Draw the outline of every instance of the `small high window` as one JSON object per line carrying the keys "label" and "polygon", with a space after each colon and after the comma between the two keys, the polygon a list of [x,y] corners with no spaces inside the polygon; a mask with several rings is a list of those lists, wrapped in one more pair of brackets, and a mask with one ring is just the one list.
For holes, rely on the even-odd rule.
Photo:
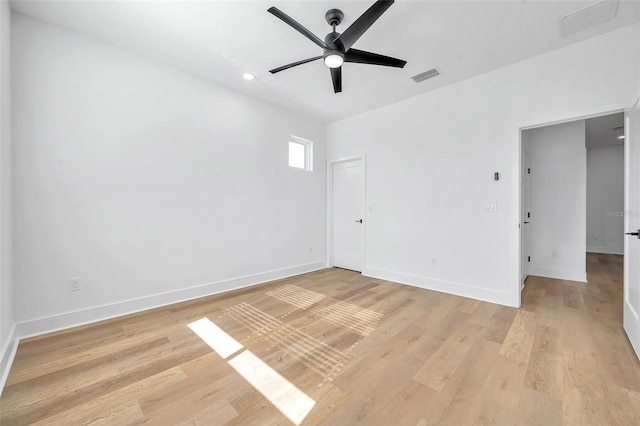
{"label": "small high window", "polygon": [[308,140],[293,136],[290,136],[289,143],[289,166],[291,167],[303,169],[303,170],[312,171],[313,157],[312,158],[313,150],[313,142]]}

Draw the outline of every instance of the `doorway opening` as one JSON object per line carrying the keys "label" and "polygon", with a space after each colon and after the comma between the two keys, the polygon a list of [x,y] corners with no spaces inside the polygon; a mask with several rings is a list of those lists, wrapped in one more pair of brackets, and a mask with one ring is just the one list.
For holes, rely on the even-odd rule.
{"label": "doorway opening", "polygon": [[529,275],[587,283],[587,252],[623,255],[624,167],[624,113],[618,112],[521,130],[521,288]]}
{"label": "doorway opening", "polygon": [[[605,183],[619,182],[620,155],[623,159],[623,192],[621,198],[619,185],[607,186],[606,191],[590,195],[589,206],[593,208],[597,216],[602,215],[607,222],[603,225],[603,217],[599,219],[600,228],[587,228],[586,220],[587,200],[586,195],[587,167],[587,150],[601,147],[588,146],[585,138],[584,157],[584,172],[575,173],[576,167],[567,167],[564,176],[568,181],[583,173],[585,185],[584,210],[585,223],[579,236],[580,227],[573,227],[575,236],[570,243],[577,247],[584,240],[585,268],[589,270],[590,284],[586,286],[572,281],[579,281],[534,272],[534,268],[529,268],[531,275],[540,275],[516,295],[523,300],[533,297],[548,297],[554,304],[560,300],[560,306],[583,309],[600,321],[607,321],[606,315],[614,323],[618,323],[622,312],[622,326],[636,355],[640,360],[640,261],[640,213],[640,99],[631,108],[611,110],[607,113],[584,115],[577,120],[598,119],[602,121],[613,120],[620,117],[602,117],[624,111],[624,128],[616,124],[609,126],[608,133],[619,140],[623,140],[623,154],[617,147],[603,153],[594,151],[590,153],[590,162],[603,162],[593,166],[589,174],[607,173],[607,178],[592,176],[596,181],[595,187],[589,190],[598,191],[597,186]],[[524,149],[533,145],[527,145],[525,132],[531,129],[544,129],[544,125],[520,126],[520,143],[519,150],[521,163]],[[606,241],[606,246],[591,246],[592,252],[587,253],[587,244],[599,241],[598,235],[607,235],[608,228],[613,228],[614,239]],[[532,180],[531,189],[532,223],[536,224],[536,183]],[[517,236],[520,253],[528,249],[535,255],[533,244],[528,248],[522,246],[526,241],[522,235],[522,222]],[[532,159],[532,174],[540,162],[536,162],[536,153],[529,149]],[[526,271],[521,264],[521,255],[514,259],[519,264],[518,273]],[[581,157],[580,149],[570,144],[576,157]],[[543,204],[537,210],[552,209],[555,205]],[[520,211],[524,194],[521,188],[518,199]],[[573,120],[561,120],[561,124],[572,125],[577,122]],[[548,275],[557,287],[548,289],[548,279]],[[538,238],[535,227],[533,227],[531,242]],[[623,241],[622,255],[618,254],[620,237]],[[547,228],[547,234],[542,236],[552,241],[556,236],[550,236]],[[623,201],[623,209],[618,209],[620,197]],[[595,251],[614,251],[614,253],[595,253]],[[574,248],[572,252],[574,256],[580,253]],[[557,232],[559,228],[550,227],[552,232]],[[573,207],[582,207],[577,203],[573,202]],[[624,227],[618,226],[621,219]],[[554,182],[560,182],[556,175]],[[555,274],[559,270],[550,270]],[[612,146],[620,145],[614,142]]]}

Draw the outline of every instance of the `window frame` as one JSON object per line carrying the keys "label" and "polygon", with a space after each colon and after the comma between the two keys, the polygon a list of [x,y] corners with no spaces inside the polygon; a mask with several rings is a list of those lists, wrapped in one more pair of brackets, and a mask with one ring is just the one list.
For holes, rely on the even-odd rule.
{"label": "window frame", "polygon": [[295,136],[291,135],[290,134],[287,147],[289,155],[290,157],[291,151],[291,143],[303,146],[304,152],[304,167],[299,167],[291,165],[290,160],[288,163],[289,167],[296,169],[301,170],[312,172],[313,170],[313,141]]}

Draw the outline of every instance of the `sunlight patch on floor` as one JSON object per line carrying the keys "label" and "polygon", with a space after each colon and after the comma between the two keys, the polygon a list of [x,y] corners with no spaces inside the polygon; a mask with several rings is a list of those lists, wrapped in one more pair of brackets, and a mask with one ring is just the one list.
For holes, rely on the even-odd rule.
{"label": "sunlight patch on floor", "polygon": [[315,404],[316,402],[283,377],[250,351],[246,350],[229,361],[229,364],[255,388],[259,391],[286,416],[290,420],[297,425],[301,423]]}
{"label": "sunlight patch on floor", "polygon": [[206,317],[187,325],[195,333],[217,353],[223,358],[226,358],[243,349],[243,345],[238,342],[212,322]]}
{"label": "sunlight patch on floor", "polygon": [[335,325],[346,328],[363,336],[367,336],[374,331],[383,316],[381,313],[330,297],[293,285],[287,285],[266,293],[268,295],[290,304],[300,309],[309,311],[310,313],[319,315],[322,319]]}
{"label": "sunlight patch on floor", "polygon": [[349,355],[323,342],[304,332],[289,325],[248,303],[242,303],[225,310],[229,316],[253,332],[258,335],[266,335],[267,339],[289,354],[295,357],[320,374],[328,380],[333,380],[341,370],[349,359]]}
{"label": "sunlight patch on floor", "polygon": [[214,350],[220,356],[225,359],[229,358],[228,363],[246,380],[289,419],[296,425],[300,424],[315,405],[315,401],[308,396],[249,350],[244,350],[236,356],[232,356],[245,347],[206,317],[188,324],[189,328]]}

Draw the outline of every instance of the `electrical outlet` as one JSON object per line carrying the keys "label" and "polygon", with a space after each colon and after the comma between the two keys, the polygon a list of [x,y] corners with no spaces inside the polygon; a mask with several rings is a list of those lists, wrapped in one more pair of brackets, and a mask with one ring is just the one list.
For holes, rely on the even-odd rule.
{"label": "electrical outlet", "polygon": [[313,247],[311,246],[309,246],[308,251],[309,254],[312,254],[313,252]]}
{"label": "electrical outlet", "polygon": [[557,258],[558,256],[557,251],[553,250],[555,251],[552,251],[552,256],[553,258]]}
{"label": "electrical outlet", "polygon": [[69,290],[72,291],[79,291],[81,288],[80,282],[80,278],[72,278],[70,281],[70,286]]}
{"label": "electrical outlet", "polygon": [[438,259],[434,257],[432,259],[432,266],[437,266],[438,264]]}

